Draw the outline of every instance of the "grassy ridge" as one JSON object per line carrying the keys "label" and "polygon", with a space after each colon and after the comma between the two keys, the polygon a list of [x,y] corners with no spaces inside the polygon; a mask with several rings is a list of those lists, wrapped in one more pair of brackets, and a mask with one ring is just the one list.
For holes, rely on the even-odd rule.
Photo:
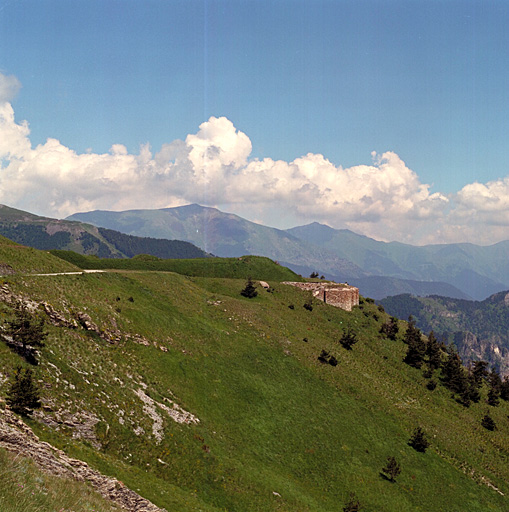
{"label": "grassy ridge", "polygon": [[39,512],[82,512],[120,512],[120,509],[114,506],[96,493],[85,483],[47,475],[39,469],[28,459],[14,455],[0,448],[0,505],[2,512],[18,512],[22,511]]}
{"label": "grassy ridge", "polygon": [[[316,301],[312,312],[302,307],[308,295],[265,277],[275,290],[250,300],[239,296],[245,279],[226,279],[140,271],[73,276],[6,278],[9,286],[64,311],[67,306],[87,312],[100,327],[143,336],[148,346],[125,339],[113,345],[88,332],[52,327],[37,373],[48,387],[44,397],[54,402],[53,409],[65,408],[72,413],[88,409],[100,419],[94,430],[102,448],[98,453],[88,442],[78,442],[64,426],[57,432],[32,422],[39,435],[124,482],[167,510],[310,511],[338,511],[352,490],[368,510],[483,511],[507,509],[506,498],[478,481],[485,477],[507,495],[509,478],[507,403],[489,410],[500,429],[490,433],[479,425],[487,406],[481,402],[467,409],[453,401],[443,387],[428,392],[420,372],[403,364],[404,343],[387,341],[378,334],[383,316],[374,305],[366,304],[348,313]],[[159,404],[174,400],[201,420],[198,424],[177,424],[156,407],[163,420],[164,439],[157,443],[153,422],[135,391],[141,389]],[[416,452],[406,444],[415,426],[421,426],[433,440],[426,455]],[[404,471],[393,485],[379,475],[388,455],[396,456]],[[337,342],[343,329],[351,327],[360,339],[352,351],[343,350]],[[1,373],[7,373],[18,357],[0,345]],[[324,348],[339,359],[338,367],[321,364],[316,358]],[[0,313],[6,318],[10,311],[5,306]]]}
{"label": "grassy ridge", "polygon": [[302,281],[302,278],[287,268],[279,265],[268,258],[256,256],[244,256],[240,258],[205,258],[183,259],[159,259],[151,256],[143,255],[127,259],[102,259],[78,254],[71,251],[63,251],[53,250],[52,254],[83,269],[103,269],[157,271],[174,272],[185,275],[200,277],[234,278],[247,279],[247,278],[284,281]]}
{"label": "grassy ridge", "polygon": [[[0,236],[0,265],[9,265],[14,272],[21,273],[36,273],[59,272],[73,271],[80,270],[73,264],[65,261],[46,252],[27,247],[17,244],[6,238]],[[0,274],[5,270],[0,268]]]}

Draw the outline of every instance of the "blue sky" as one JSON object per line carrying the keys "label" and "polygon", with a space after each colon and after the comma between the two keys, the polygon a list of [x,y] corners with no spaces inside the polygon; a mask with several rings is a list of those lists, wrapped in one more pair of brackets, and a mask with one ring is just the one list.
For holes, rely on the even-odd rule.
{"label": "blue sky", "polygon": [[[202,197],[194,197],[175,182],[155,203],[154,208],[194,201],[214,205],[280,227],[316,220],[338,227],[348,227],[374,237],[415,242],[477,240],[488,224],[493,235],[480,241],[489,243],[508,238],[506,202],[507,170],[505,147],[509,133],[509,3],[505,1],[432,0],[374,1],[182,0],[111,1],[0,0],[0,73],[17,79],[20,89],[8,97],[18,125],[26,119],[31,133],[24,134],[33,148],[51,138],[78,154],[111,154],[112,145],[122,144],[130,155],[140,155],[140,145],[150,144],[152,158],[170,143],[200,132],[201,123],[224,117],[251,142],[251,150],[239,149],[241,156],[221,161],[223,175],[197,185],[202,187]],[[300,207],[278,193],[263,201],[262,192],[271,186],[273,176],[295,177],[295,171],[280,171],[271,164],[264,169],[265,179],[250,209],[248,195],[237,202],[219,194],[251,161],[267,159],[290,163],[308,154],[321,155],[336,168],[307,173],[306,182],[290,188],[301,203]],[[334,172],[364,166],[380,170],[383,161],[400,168],[388,154],[397,156],[409,173],[363,174],[365,180],[375,180],[378,194],[371,194],[369,185],[360,197],[373,210],[366,214],[350,208],[356,197],[334,199],[327,191],[338,194],[333,185],[317,190],[315,199],[303,195],[304,188],[321,187],[312,180],[335,181]],[[111,209],[130,207],[126,187],[121,201],[97,200],[66,200],[65,188],[53,197],[45,211],[29,191],[10,206],[31,206],[34,213],[63,214],[80,207]],[[391,194],[379,195],[385,179],[390,187],[413,187],[413,193],[394,195],[395,202],[412,201],[412,208],[398,212],[393,205],[375,209],[373,204],[390,201]],[[444,226],[438,234],[430,212],[438,203]],[[44,177],[31,163],[33,180],[40,185]],[[247,189],[254,178],[250,169],[243,182]],[[489,196],[490,208],[478,207]],[[310,207],[313,200],[321,206],[316,212]],[[222,123],[224,139],[231,128]],[[356,185],[351,173],[345,184]],[[421,186],[427,186],[428,196],[424,198]],[[197,163],[190,179],[197,179]],[[340,202],[342,213],[332,207]],[[133,207],[141,202],[133,196]],[[277,210],[286,200],[284,212]],[[467,227],[478,223],[477,231]]]}

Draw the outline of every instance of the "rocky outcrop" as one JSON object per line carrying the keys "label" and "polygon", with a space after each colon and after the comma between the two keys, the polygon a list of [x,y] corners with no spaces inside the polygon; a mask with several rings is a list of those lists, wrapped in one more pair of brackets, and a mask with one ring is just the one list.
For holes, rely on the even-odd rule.
{"label": "rocky outcrop", "polygon": [[482,360],[487,361],[492,365],[498,368],[499,372],[502,377],[509,376],[509,350],[503,346],[502,341],[495,335],[483,339],[470,332],[463,332],[461,343],[458,343],[459,347],[459,354],[465,362],[468,361]]}
{"label": "rocky outcrop", "polygon": [[160,508],[127,487],[120,481],[114,478],[106,476],[93,469],[86,462],[68,457],[65,453],[45,442],[41,442],[31,429],[9,410],[1,410],[0,415],[0,447],[25,457],[29,457],[43,470],[54,475],[87,482],[106,499],[110,500],[122,508],[131,512],[166,512]]}

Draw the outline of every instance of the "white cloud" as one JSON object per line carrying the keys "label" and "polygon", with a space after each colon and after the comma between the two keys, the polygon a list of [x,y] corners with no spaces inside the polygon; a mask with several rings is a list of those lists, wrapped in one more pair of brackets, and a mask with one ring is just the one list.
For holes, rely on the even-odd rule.
{"label": "white cloud", "polygon": [[[224,117],[213,117],[201,124],[196,134],[165,144],[154,156],[149,145],[142,146],[138,155],[129,154],[124,144],[114,144],[108,153],[98,154],[88,151],[81,155],[52,138],[32,149],[28,122],[17,123],[11,105],[5,101],[0,106],[0,203],[48,216],[63,217],[75,212],[97,209],[161,208],[194,202],[235,212],[245,217],[281,227],[318,220],[336,227],[346,227],[378,239],[406,241],[412,243],[472,240],[487,244],[508,237],[504,233],[509,225],[509,177],[485,184],[475,183],[467,185],[451,198],[432,192],[395,152],[372,154],[372,164],[346,168],[335,166],[322,155],[310,153],[291,162],[269,159],[249,159],[252,147],[248,136],[236,129],[232,122]],[[5,91],[14,91],[17,80],[0,75],[0,97],[10,97]]]}
{"label": "white cloud", "polygon": [[21,83],[19,81],[16,77],[11,75],[7,76],[0,73],[0,103],[10,102],[14,99],[18,92],[21,87]]}

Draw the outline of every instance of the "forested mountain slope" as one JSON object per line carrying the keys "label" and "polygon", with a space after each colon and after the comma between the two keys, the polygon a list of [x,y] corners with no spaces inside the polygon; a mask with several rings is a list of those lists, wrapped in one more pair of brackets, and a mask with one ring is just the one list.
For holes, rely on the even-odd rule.
{"label": "forested mountain slope", "polygon": [[73,222],[37,216],[26,212],[0,205],[0,234],[20,244],[43,250],[70,250],[83,254],[94,255],[105,258],[128,258],[140,254],[149,254],[163,258],[191,258],[208,256],[205,252],[188,242],[182,241],[130,236],[116,231],[102,228],[79,222]]}
{"label": "forested mountain slope", "polygon": [[438,337],[456,345],[461,356],[466,360],[484,360],[499,369],[502,374],[509,374],[509,292],[502,292],[493,295],[483,301],[473,301],[453,299],[447,297],[433,296],[425,298],[414,297],[409,295],[401,295],[387,298],[380,301],[386,311],[401,318],[407,318],[410,314],[414,317],[418,326],[426,333],[433,330]]}

